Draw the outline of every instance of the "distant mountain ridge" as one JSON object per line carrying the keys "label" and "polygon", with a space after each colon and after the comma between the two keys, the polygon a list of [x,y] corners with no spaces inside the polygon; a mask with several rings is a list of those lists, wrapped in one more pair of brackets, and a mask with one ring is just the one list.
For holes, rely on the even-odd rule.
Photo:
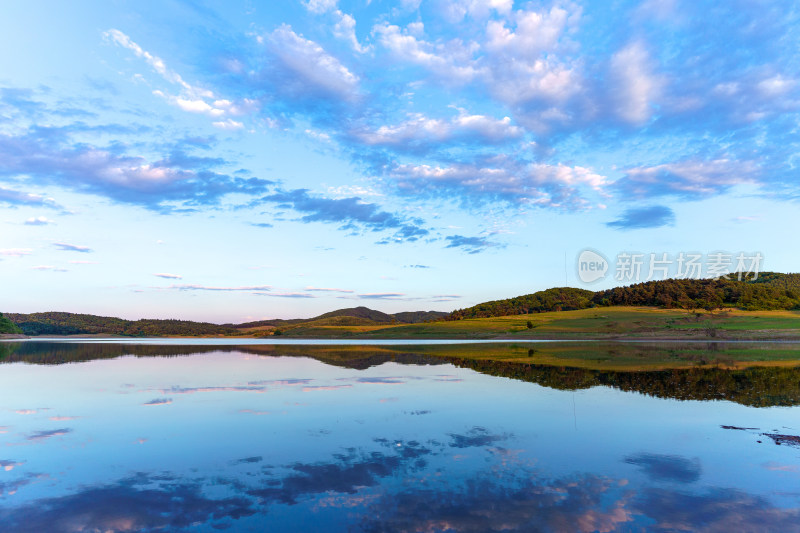
{"label": "distant mountain ridge", "polygon": [[787,310],[800,309],[800,274],[762,272],[756,280],[716,279],[672,279],[653,281],[594,292],[572,287],[559,287],[506,299],[485,302],[449,313],[434,311],[404,312],[389,314],[362,306],[331,311],[309,319],[274,319],[235,324],[217,324],[179,320],[144,319],[133,321],[119,318],[62,312],[51,312],[26,314],[6,313],[7,320],[0,314],[0,333],[17,333],[17,326],[25,335],[76,335],[97,334],[131,336],[217,336],[272,335],[292,330],[299,334],[331,334],[331,327],[356,327],[363,331],[377,327],[445,320],[451,321],[473,318],[487,318],[555,311],[579,310],[599,306],[636,306],[687,309],[704,309],[737,308],[747,310]]}
{"label": "distant mountain ridge", "polygon": [[450,314],[446,312],[430,311],[402,312],[393,314],[385,313],[362,306],[352,308],[346,308],[328,312],[318,316],[307,319],[273,319],[237,324],[224,324],[224,326],[240,329],[271,326],[278,327],[283,327],[302,324],[326,322],[331,323],[331,319],[339,317],[349,317],[362,320],[361,325],[371,325],[401,323],[410,324],[442,319]]}
{"label": "distant mountain ridge", "polygon": [[444,312],[428,311],[408,312],[389,314],[363,307],[356,307],[329,312],[309,319],[280,319],[259,321],[240,324],[220,324],[167,319],[142,319],[133,321],[112,317],[63,312],[48,312],[24,314],[16,313],[6,313],[7,318],[0,316],[0,333],[23,333],[30,336],[49,335],[81,335],[94,334],[132,336],[190,336],[247,335],[253,329],[307,324],[322,326],[388,325],[400,323],[407,324],[440,319],[449,314]]}
{"label": "distant mountain ridge", "polygon": [[63,312],[43,312],[27,314],[6,313],[7,317],[27,335],[33,336],[44,335],[76,335],[97,334],[131,336],[210,335],[227,335],[239,333],[236,329],[209,323],[167,319],[142,319],[134,321],[119,318]]}

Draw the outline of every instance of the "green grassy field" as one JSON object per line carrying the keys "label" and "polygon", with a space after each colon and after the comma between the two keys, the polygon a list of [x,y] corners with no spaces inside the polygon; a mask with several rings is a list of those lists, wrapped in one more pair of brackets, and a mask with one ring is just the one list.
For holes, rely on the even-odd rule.
{"label": "green grassy field", "polygon": [[623,338],[646,339],[759,339],[800,339],[800,311],[761,311],[749,312],[733,310],[710,313],[695,313],[683,310],[671,310],[642,307],[601,307],[574,311],[550,312],[516,316],[401,325],[350,326],[344,325],[301,325],[280,331],[284,336],[295,337],[395,338],[488,339],[614,339]]}

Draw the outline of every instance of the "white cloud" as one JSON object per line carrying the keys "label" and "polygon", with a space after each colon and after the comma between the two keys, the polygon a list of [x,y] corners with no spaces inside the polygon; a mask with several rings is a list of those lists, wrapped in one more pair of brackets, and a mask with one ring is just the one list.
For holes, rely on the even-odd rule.
{"label": "white cloud", "polygon": [[209,114],[211,116],[218,117],[224,114],[224,111],[215,108],[203,100],[197,99],[191,99],[176,97],[174,103],[183,110],[188,112]]}
{"label": "white cloud", "polygon": [[[500,100],[512,106],[520,105],[535,100],[549,102],[555,105],[562,104],[582,89],[582,81],[578,72],[569,66],[547,59],[540,59],[530,63],[520,62],[495,78],[491,84],[492,91]],[[568,116],[558,108],[552,108],[550,118],[564,119]]]}
{"label": "white cloud", "polygon": [[182,97],[168,94],[160,90],[154,90],[153,94],[162,98],[172,105],[176,106],[182,110],[190,113],[205,114],[215,118],[221,117],[225,114],[225,110],[214,107],[203,99],[187,97]]}
{"label": "white cloud", "polygon": [[367,197],[381,197],[385,196],[384,194],[371,188],[354,185],[343,185],[345,186],[329,187],[327,191],[329,196],[336,198],[358,197],[362,198]]}
{"label": "white cloud", "polygon": [[46,197],[38,194],[27,193],[4,188],[0,186],[0,202],[6,202],[14,205],[18,204],[27,205],[37,205],[55,208],[59,207],[53,198]]}
{"label": "white cloud", "polygon": [[454,120],[455,124],[464,130],[473,131],[487,141],[499,141],[514,138],[518,138],[522,136],[524,132],[519,126],[512,125],[510,117],[504,117],[500,120],[484,115],[469,115],[463,112],[459,117]]}
{"label": "white cloud", "polygon": [[419,9],[422,0],[400,0],[400,2],[403,8],[407,10],[411,11]]}
{"label": "white cloud", "polygon": [[661,94],[663,81],[653,73],[652,62],[642,42],[634,41],[613,55],[610,64],[610,78],[613,83],[610,88],[612,98],[616,103],[615,111],[625,121],[635,125],[641,125],[651,117],[654,105]]}
{"label": "white cloud", "polygon": [[550,9],[541,11],[519,10],[511,13],[507,20],[492,20],[487,22],[484,63],[489,71],[484,80],[488,89],[498,100],[511,107],[518,122],[527,128],[541,134],[546,133],[554,126],[563,127],[578,119],[570,103],[585,90],[582,71],[584,66],[575,56],[576,45],[568,37],[577,24],[582,12],[578,7],[569,11],[556,5]]}
{"label": "white cloud", "polygon": [[244,98],[236,102],[224,99],[218,99],[213,102],[214,107],[223,111],[230,115],[237,116],[241,116],[255,113],[261,108],[260,104],[257,100],[246,98]]}
{"label": "white cloud", "polygon": [[415,22],[409,23],[406,27],[406,31],[411,35],[421,38],[424,34],[424,24],[420,20]]}
{"label": "white cloud", "polygon": [[355,51],[361,53],[365,52],[370,48],[361,45],[358,41],[355,33],[356,21],[352,15],[345,13],[338,9],[338,0],[307,0],[302,2],[308,11],[315,14],[322,14],[331,13],[335,21],[333,31],[335,36],[348,42]]}
{"label": "white cloud", "polygon": [[359,42],[355,32],[356,22],[353,16],[338,10],[334,14],[337,20],[334,27],[334,35],[350,43],[351,47],[357,52],[364,53],[368,51],[370,47],[362,46]]}
{"label": "white cloud", "polygon": [[798,83],[794,80],[788,79],[779,74],[762,80],[757,85],[760,92],[767,97],[774,97],[783,96],[794,88]]}
{"label": "white cloud", "polygon": [[440,3],[441,14],[451,23],[458,23],[467,15],[475,19],[483,19],[489,16],[493,11],[502,15],[506,15],[510,14],[513,6],[513,0],[449,0]]}
{"label": "white cloud", "polygon": [[306,129],[305,132],[308,136],[316,140],[328,143],[331,142],[331,138],[329,134],[315,130],[310,129]]}
{"label": "white cloud", "polygon": [[31,217],[27,219],[24,223],[25,225],[38,226],[45,225],[54,224],[54,222],[46,217],[42,216],[37,217]]}
{"label": "white cloud", "polygon": [[303,3],[307,10],[313,13],[321,14],[332,10],[336,8],[339,0],[307,0],[303,2]]}
{"label": "white cloud", "polygon": [[734,80],[722,81],[715,84],[706,98],[702,99],[703,94],[697,97],[700,101],[698,108],[705,106],[713,108],[720,107],[726,110],[727,117],[735,123],[754,122],[779,113],[793,112],[800,109],[800,99],[797,94],[798,81],[773,72],[756,72],[745,76],[740,76]]}
{"label": "white cloud", "polygon": [[103,33],[104,37],[120,46],[132,51],[138,57],[142,58],[158,73],[166,80],[180,85],[189,92],[196,93],[209,97],[213,97],[213,94],[208,91],[193,87],[184,81],[181,76],[166,67],[166,65],[162,59],[147,52],[136,43],[130,39],[128,35],[116,29],[111,29]]}
{"label": "white cloud", "polygon": [[476,164],[460,164],[448,166],[412,165],[397,165],[391,172],[391,176],[400,192],[416,195],[430,195],[446,198],[451,197],[453,192],[473,203],[481,203],[487,201],[502,200],[512,203],[555,207],[574,206],[580,207],[587,205],[581,189],[588,188],[599,194],[605,195],[604,189],[608,182],[607,178],[585,167],[518,162],[505,157],[499,157],[494,160]]}
{"label": "white cloud", "polygon": [[423,67],[439,78],[454,83],[465,83],[480,75],[482,71],[477,65],[473,57],[480,47],[475,43],[466,43],[456,40],[445,43],[431,43],[417,38],[414,34],[395,25],[384,24],[373,27],[373,33],[377,35],[382,45],[400,59]]}
{"label": "white cloud", "polygon": [[757,183],[760,175],[759,167],[753,161],[741,161],[725,158],[712,160],[689,160],[647,167],[636,167],[627,170],[625,177],[615,182],[615,186],[629,197],[638,198],[671,195],[693,198],[699,198],[711,196],[738,184]]}
{"label": "white cloud", "polygon": [[179,85],[183,90],[184,94],[188,95],[191,100],[215,97],[213,92],[207,89],[187,83],[180,75],[168,68],[163,60],[145,50],[124,33],[115,29],[110,29],[102,34],[106,39],[133,52],[138,57],[142,58],[159,74],[168,82]]}
{"label": "white cloud", "polygon": [[244,128],[244,124],[229,118],[223,121],[217,121],[212,123],[213,126],[219,129],[225,130],[232,131],[238,130]]}
{"label": "white cloud", "polygon": [[154,90],[153,94],[163,98],[169,103],[187,112],[205,114],[215,118],[219,118],[227,114],[238,116],[256,111],[259,105],[253,100],[245,99],[241,102],[235,103],[225,99],[218,98],[213,91],[186,82],[180,75],[168,68],[163,60],[145,50],[124,33],[114,28],[103,33],[106,39],[133,52],[136,56],[142,58],[159,74],[168,82],[180,86],[181,90],[179,95],[168,94],[161,90]]}
{"label": "white cloud", "polygon": [[0,249],[0,256],[15,257],[20,257],[25,256],[31,254],[33,250],[29,248],[11,248],[9,249]]}
{"label": "white cloud", "polygon": [[537,58],[544,52],[554,50],[567,28],[570,16],[568,12],[557,6],[553,6],[549,12],[525,11],[521,10],[514,13],[513,20],[515,24],[515,29],[507,27],[505,21],[489,21],[486,28],[487,40],[486,47],[490,52],[509,54],[518,58]]}
{"label": "white cloud", "polygon": [[318,44],[295,33],[290,26],[284,24],[273,32],[270,37],[271,50],[289,70],[293,72],[304,85],[330,93],[346,99],[355,98],[358,88],[359,78],[348,69],[336,58],[329,54]]}
{"label": "white cloud", "polygon": [[366,130],[355,133],[356,137],[362,142],[369,145],[395,145],[406,144],[410,141],[443,141],[451,134],[451,127],[447,122],[437,119],[432,119],[420,114],[414,114],[409,120],[393,126],[382,126],[373,131]]}
{"label": "white cloud", "polygon": [[423,145],[429,146],[433,142],[442,142],[473,137],[485,142],[496,143],[521,137],[524,132],[521,128],[512,124],[509,117],[498,119],[484,115],[471,115],[462,109],[458,117],[448,120],[430,118],[422,114],[411,114],[407,120],[396,125],[389,126],[385,125],[373,130],[364,128],[352,131],[351,134],[365,144],[376,146],[415,147]]}

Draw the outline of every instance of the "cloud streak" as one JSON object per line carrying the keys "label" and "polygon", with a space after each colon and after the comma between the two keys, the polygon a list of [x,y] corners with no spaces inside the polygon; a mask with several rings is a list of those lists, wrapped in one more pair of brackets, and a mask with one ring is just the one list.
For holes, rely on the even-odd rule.
{"label": "cloud streak", "polygon": [[0,256],[11,257],[21,257],[31,255],[34,249],[26,248],[7,248],[5,249],[0,249]]}
{"label": "cloud streak", "polygon": [[43,441],[49,439],[56,437],[63,436],[72,432],[72,429],[68,428],[60,428],[62,429],[48,430],[44,430],[35,432],[27,436],[27,440],[37,442]]}
{"label": "cloud streak", "polygon": [[36,206],[47,207],[55,209],[63,209],[53,199],[39,194],[28,193],[0,187],[0,202],[16,206],[20,205],[31,206]]}
{"label": "cloud streak", "polygon": [[333,199],[311,194],[307,189],[295,189],[286,191],[281,190],[271,195],[261,198],[260,203],[269,202],[292,209],[302,214],[299,220],[306,223],[321,222],[339,224],[340,229],[352,232],[358,232],[363,229],[376,232],[385,231],[393,231],[392,240],[413,242],[429,234],[430,231],[422,226],[423,221],[417,218],[411,219],[383,210],[376,204],[363,202],[360,197],[353,197]]}
{"label": "cloud streak", "polygon": [[606,223],[606,226],[616,229],[626,230],[652,228],[673,225],[675,221],[675,216],[673,210],[665,206],[650,206],[652,207],[634,208],[626,210],[619,219]]}
{"label": "cloud streak", "polygon": [[94,251],[88,247],[84,246],[71,244],[62,242],[56,242],[52,245],[62,251],[72,251],[82,253],[90,253]]}
{"label": "cloud streak", "polygon": [[193,284],[183,284],[179,285],[172,285],[162,288],[166,290],[189,291],[237,292],[244,291],[252,292],[250,291],[262,292],[271,291],[273,287],[268,285],[240,286],[209,286]]}
{"label": "cloud streak", "polygon": [[490,240],[486,237],[470,237],[459,235],[447,236],[446,239],[447,243],[446,248],[453,248],[460,249],[467,252],[469,254],[477,254],[492,248],[501,248],[505,246],[500,243]]}

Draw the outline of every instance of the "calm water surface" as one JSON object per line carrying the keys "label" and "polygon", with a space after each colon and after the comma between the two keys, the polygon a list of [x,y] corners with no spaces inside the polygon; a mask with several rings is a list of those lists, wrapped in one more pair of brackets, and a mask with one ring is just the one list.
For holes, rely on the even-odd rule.
{"label": "calm water surface", "polygon": [[[548,375],[548,386],[480,373],[414,351],[393,355],[361,349],[309,347],[307,355],[267,355],[237,346],[138,346],[94,343],[22,343],[4,346],[0,360],[0,532],[145,531],[588,531],[800,531],[800,447],[790,437],[800,435],[800,409],[790,394],[757,408],[732,401],[677,400],[680,390],[650,395],[603,385],[576,389]],[[782,390],[800,387],[792,373],[765,378],[782,381]]]}

